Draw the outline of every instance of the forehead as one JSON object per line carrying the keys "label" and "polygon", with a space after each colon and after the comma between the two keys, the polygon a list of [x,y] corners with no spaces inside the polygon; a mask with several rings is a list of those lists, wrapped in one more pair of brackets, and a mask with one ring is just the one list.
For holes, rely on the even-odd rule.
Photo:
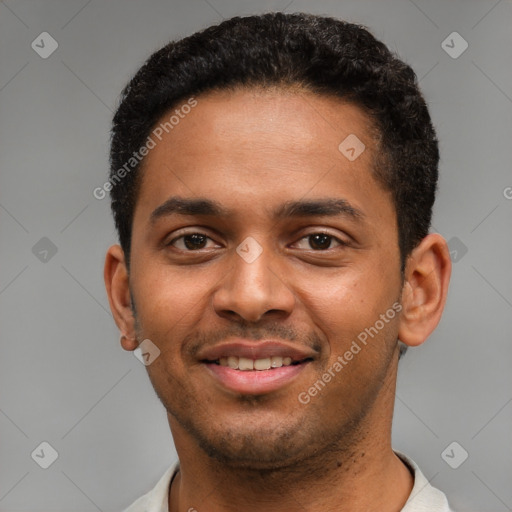
{"label": "forehead", "polygon": [[[218,149],[224,156],[232,158],[258,152],[285,151],[289,152],[288,158],[300,159],[311,155],[313,151],[331,156],[340,157],[338,146],[348,135],[354,135],[365,142],[368,149],[374,144],[372,135],[374,131],[369,119],[359,107],[336,98],[294,89],[274,89],[269,90],[259,89],[244,89],[216,91],[197,97],[197,106],[179,120],[174,116],[175,125],[167,128],[169,133],[162,134],[168,143],[160,146],[160,150],[179,147],[181,159],[191,153],[196,157],[197,150],[213,152]],[[162,127],[170,116],[166,113],[161,120]],[[183,103],[169,113],[180,111]],[[231,141],[229,152],[224,151]],[[155,151],[153,157],[162,152]]]}
{"label": "forehead", "polygon": [[[253,212],[260,203],[277,203],[306,196],[349,195],[356,204],[366,195],[375,195],[373,207],[390,200],[375,180],[371,171],[377,148],[371,123],[363,111],[356,106],[338,99],[303,91],[280,89],[276,90],[242,89],[234,91],[217,91],[196,97],[197,106],[181,110],[181,105],[177,105],[160,119],[160,138],[153,136],[155,146],[146,157],[143,166],[143,177],[136,210],[146,209],[164,202],[171,195],[190,197],[211,197],[229,206],[241,206],[241,202],[252,202]],[[174,115],[173,124],[167,122]]]}

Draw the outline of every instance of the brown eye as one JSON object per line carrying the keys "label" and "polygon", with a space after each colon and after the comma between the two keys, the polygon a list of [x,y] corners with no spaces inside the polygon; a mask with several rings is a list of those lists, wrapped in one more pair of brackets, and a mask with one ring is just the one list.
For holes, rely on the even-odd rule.
{"label": "brown eye", "polygon": [[184,244],[187,248],[191,250],[204,248],[204,246],[208,237],[200,234],[193,234],[189,235],[183,236]]}
{"label": "brown eye", "polygon": [[[303,237],[297,242],[298,248],[302,249],[318,251],[326,251],[340,246],[344,246],[348,245],[347,243],[334,236],[327,233],[318,232],[307,235]],[[335,244],[333,247],[333,241]]]}
{"label": "brown eye", "polygon": [[316,250],[322,250],[329,249],[333,238],[332,236],[322,233],[317,233],[319,234],[308,235],[310,247]]}
{"label": "brown eye", "polygon": [[177,249],[188,252],[202,250],[200,249],[211,248],[206,246],[209,241],[213,242],[210,237],[202,233],[188,233],[180,236],[174,239],[166,245],[177,247]]}

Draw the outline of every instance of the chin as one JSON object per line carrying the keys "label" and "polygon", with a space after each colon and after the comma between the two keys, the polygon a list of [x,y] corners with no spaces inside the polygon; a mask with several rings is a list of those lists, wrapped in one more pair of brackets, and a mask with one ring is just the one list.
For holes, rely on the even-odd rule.
{"label": "chin", "polygon": [[187,429],[194,437],[203,451],[211,458],[224,465],[236,469],[275,470],[292,466],[302,461],[310,450],[314,448],[314,440],[308,434],[303,422],[294,425],[287,421],[265,423],[248,421],[243,424],[222,425],[216,424],[202,427],[198,425],[188,425]]}
{"label": "chin", "polygon": [[236,443],[237,439],[232,437],[230,440],[235,441],[234,445],[225,439],[220,442],[215,442],[215,440],[200,440],[199,445],[209,457],[226,466],[236,469],[245,469],[249,470],[270,471],[277,470],[293,466],[300,462],[304,457],[304,446],[297,446],[283,445],[283,443],[275,443],[268,439],[255,441],[255,438],[244,438],[240,443]]}

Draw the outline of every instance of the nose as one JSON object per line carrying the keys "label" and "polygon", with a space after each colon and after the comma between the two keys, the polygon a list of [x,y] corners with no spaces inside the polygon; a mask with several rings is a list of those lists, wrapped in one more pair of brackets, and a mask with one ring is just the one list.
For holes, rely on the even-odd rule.
{"label": "nose", "polygon": [[232,320],[236,318],[249,322],[258,322],[266,316],[272,316],[285,318],[291,314],[295,303],[295,297],[293,292],[284,280],[282,265],[278,265],[278,257],[272,254],[270,249],[262,247],[262,251],[256,259],[244,258],[242,252],[233,251],[230,269],[216,291],[213,298],[213,306],[218,315]]}

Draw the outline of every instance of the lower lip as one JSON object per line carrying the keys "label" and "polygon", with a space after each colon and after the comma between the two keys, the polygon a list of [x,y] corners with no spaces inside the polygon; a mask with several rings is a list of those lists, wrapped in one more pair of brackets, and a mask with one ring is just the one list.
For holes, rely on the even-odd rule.
{"label": "lower lip", "polygon": [[294,379],[306,366],[307,362],[298,364],[292,365],[266,370],[257,370],[247,371],[235,370],[229,367],[223,366],[213,363],[205,363],[205,366],[213,376],[216,379],[226,388],[237,393],[256,395],[271,392],[280,389]]}

